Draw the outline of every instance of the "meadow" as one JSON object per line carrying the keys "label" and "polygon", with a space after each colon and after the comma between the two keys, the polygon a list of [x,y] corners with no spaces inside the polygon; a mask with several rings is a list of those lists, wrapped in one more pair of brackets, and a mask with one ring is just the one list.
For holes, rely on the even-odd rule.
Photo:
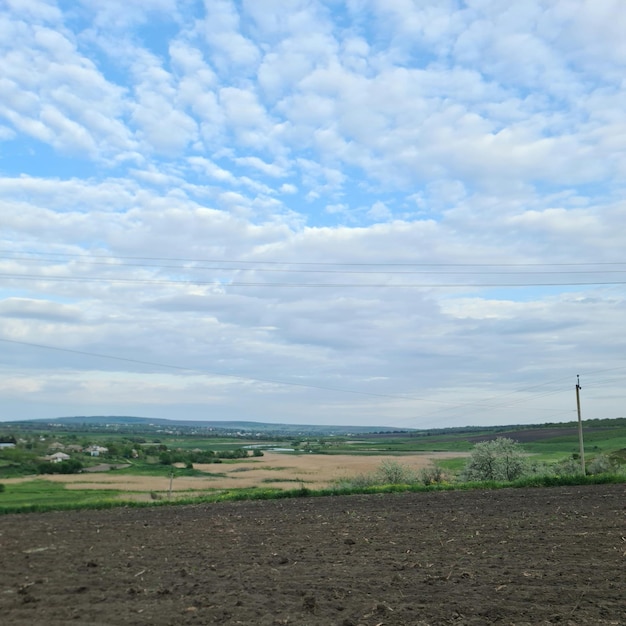
{"label": "meadow", "polygon": [[[349,437],[323,436],[315,438],[279,436],[259,442],[258,437],[209,437],[179,433],[135,433],[130,437],[122,433],[100,432],[38,432],[29,434],[27,442],[11,450],[0,450],[0,513],[84,507],[106,507],[128,504],[156,504],[237,498],[269,497],[273,494],[344,490],[367,484],[363,477],[373,475],[381,465],[391,462],[401,466],[404,474],[415,475],[429,468],[438,468],[439,482],[452,485],[465,465],[473,447],[477,442],[504,436],[519,441],[530,460],[548,464],[577,456],[578,440],[576,426],[569,424],[507,429],[415,432],[411,433],[375,433]],[[604,421],[586,427],[586,453],[588,463],[600,454],[610,457],[617,463],[626,461],[626,425],[623,420]],[[53,448],[77,449],[76,443],[107,447],[107,453],[97,458],[71,452],[85,466],[80,473],[35,474],[34,458]],[[414,482],[399,479],[388,482]]]}

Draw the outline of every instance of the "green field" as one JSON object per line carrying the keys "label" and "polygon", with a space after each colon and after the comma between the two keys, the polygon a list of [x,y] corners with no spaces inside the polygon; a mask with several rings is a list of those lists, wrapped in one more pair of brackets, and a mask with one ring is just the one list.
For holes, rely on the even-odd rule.
{"label": "green field", "polygon": [[123,492],[88,489],[83,490],[75,489],[66,489],[65,485],[40,479],[13,484],[8,484],[0,495],[0,511],[5,512],[23,509],[30,510],[48,510],[58,508],[88,506],[104,506],[117,500]]}
{"label": "green field", "polygon": [[[361,456],[384,455],[401,462],[403,455],[422,452],[460,452],[470,454],[475,443],[498,437],[507,437],[519,442],[532,461],[548,464],[572,459],[578,455],[579,448],[577,424],[553,424],[530,427],[470,428],[404,433],[362,433],[351,436],[294,437],[285,434],[272,437],[220,437],[180,433],[133,432],[132,436],[122,433],[94,432],[93,427],[83,433],[75,428],[66,433],[62,428],[22,432],[13,424],[8,428],[0,423],[0,441],[17,441],[14,448],[0,450],[0,480],[26,476],[33,480],[8,483],[0,494],[0,512],[82,506],[109,506],[122,500],[124,493],[130,494],[133,490],[67,488],[62,482],[53,482],[37,477],[37,468],[42,458],[54,448],[71,450],[71,458],[78,461],[87,469],[94,465],[125,466],[107,471],[108,476],[160,477],[166,485],[168,480],[189,477],[224,477],[227,464],[241,462],[241,454],[253,468],[253,448],[258,446],[293,450],[286,455],[317,454],[332,455],[345,454]],[[622,467],[626,466],[626,418],[612,420],[593,420],[584,426],[585,458],[588,466],[599,455],[607,456]],[[450,476],[458,475],[465,466],[466,457],[437,460],[438,465]],[[78,446],[100,445],[107,448],[108,452],[98,457],[91,457]],[[256,490],[248,487],[240,494],[247,498]],[[202,471],[194,467],[194,463],[203,463]],[[265,478],[262,482],[269,483],[272,479]]]}

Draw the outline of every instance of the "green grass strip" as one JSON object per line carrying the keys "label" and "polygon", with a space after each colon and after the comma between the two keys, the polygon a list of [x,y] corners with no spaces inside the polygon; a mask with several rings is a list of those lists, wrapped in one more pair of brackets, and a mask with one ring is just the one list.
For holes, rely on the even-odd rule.
{"label": "green grass strip", "polygon": [[[626,483],[626,476],[622,474],[599,474],[590,476],[543,476],[529,477],[510,482],[491,481],[462,483],[445,483],[430,485],[380,485],[357,488],[335,487],[315,490],[305,487],[289,490],[266,488],[235,489],[207,495],[139,502],[123,500],[123,492],[86,490],[82,491],[66,490],[60,485],[41,480],[20,484],[24,489],[23,498],[16,498],[9,488],[0,495],[0,514],[4,514],[86,509],[106,509],[116,507],[142,507],[169,506],[254,500],[269,500],[308,497],[320,497],[350,495],[387,494],[413,492],[423,493],[440,491],[500,489],[505,488],[531,488]],[[13,488],[19,485],[9,485]]]}

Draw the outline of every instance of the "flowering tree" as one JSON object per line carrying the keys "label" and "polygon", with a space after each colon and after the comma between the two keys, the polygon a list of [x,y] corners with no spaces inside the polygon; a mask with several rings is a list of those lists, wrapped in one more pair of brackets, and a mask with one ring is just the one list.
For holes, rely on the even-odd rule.
{"label": "flowering tree", "polygon": [[496,438],[495,440],[487,441],[476,444],[473,449],[470,457],[462,473],[462,478],[467,481],[484,481],[488,480],[507,481],[512,481],[524,475],[529,467],[520,444],[509,438]]}

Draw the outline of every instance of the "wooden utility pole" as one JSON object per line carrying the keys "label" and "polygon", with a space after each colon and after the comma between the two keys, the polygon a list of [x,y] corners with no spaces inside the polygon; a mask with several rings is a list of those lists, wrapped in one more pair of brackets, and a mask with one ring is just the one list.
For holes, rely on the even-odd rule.
{"label": "wooden utility pole", "polygon": [[580,453],[581,469],[583,476],[586,474],[585,463],[584,448],[583,435],[581,414],[580,397],[580,392],[579,394],[581,388],[580,384],[579,375],[577,375],[576,394],[578,421],[579,449]]}

